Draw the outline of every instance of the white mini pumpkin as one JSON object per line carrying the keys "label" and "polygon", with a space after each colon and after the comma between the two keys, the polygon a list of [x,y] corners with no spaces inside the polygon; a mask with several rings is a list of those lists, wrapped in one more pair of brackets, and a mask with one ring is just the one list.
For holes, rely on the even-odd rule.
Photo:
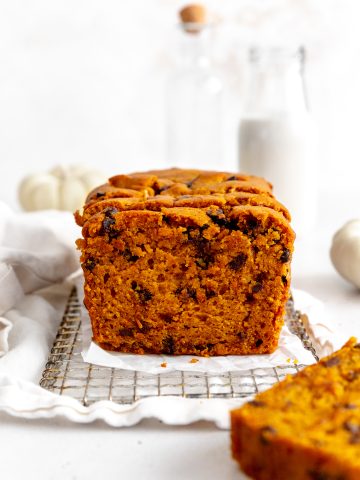
{"label": "white mini pumpkin", "polygon": [[330,256],[334,266],[338,272],[343,278],[360,288],[360,219],[356,219],[348,222],[334,235],[330,252]]}
{"label": "white mini pumpkin", "polygon": [[19,200],[22,207],[27,211],[31,211],[47,209],[54,209],[71,211],[73,212],[83,206],[87,194],[94,188],[106,182],[106,176],[97,170],[82,165],[70,166],[61,165],[56,167],[47,173],[33,174],[26,177],[21,183],[19,187]]}

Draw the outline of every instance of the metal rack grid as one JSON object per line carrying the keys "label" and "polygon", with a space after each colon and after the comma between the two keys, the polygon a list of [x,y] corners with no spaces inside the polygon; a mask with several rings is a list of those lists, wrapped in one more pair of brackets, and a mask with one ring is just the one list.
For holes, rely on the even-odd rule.
{"label": "metal rack grid", "polygon": [[[66,309],[41,379],[40,385],[44,388],[60,395],[67,395],[79,400],[85,407],[101,400],[109,400],[119,404],[129,405],[141,399],[151,397],[177,396],[187,398],[249,398],[283,379],[286,375],[295,373],[305,366],[288,364],[270,368],[259,368],[243,371],[230,371],[222,374],[176,371],[154,374],[104,367],[86,363],[82,359],[81,352],[82,348],[80,306],[75,288],[70,295]],[[312,352],[314,358],[318,359],[314,348],[307,334],[302,321],[302,314],[294,309],[293,302],[291,298],[287,304],[286,315],[286,321],[291,331],[300,337],[305,348]]]}

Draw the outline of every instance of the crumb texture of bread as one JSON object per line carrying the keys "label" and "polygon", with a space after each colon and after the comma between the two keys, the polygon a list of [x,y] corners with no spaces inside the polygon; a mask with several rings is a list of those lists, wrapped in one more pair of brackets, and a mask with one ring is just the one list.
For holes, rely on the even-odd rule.
{"label": "crumb texture of bread", "polygon": [[201,355],[257,354],[274,352],[283,323],[284,309],[289,293],[291,256],[293,251],[294,233],[289,224],[290,216],[286,208],[273,197],[271,185],[264,179],[247,175],[193,170],[170,169],[166,170],[113,176],[108,183],[90,192],[82,213],[75,213],[76,222],[82,227],[82,238],[77,241],[85,278],[84,299],[91,320],[94,340],[105,349],[142,354],[149,353]]}
{"label": "crumb texture of bread", "polygon": [[254,400],[231,412],[231,432],[233,457],[237,460],[245,473],[256,480],[360,480],[360,345],[355,338],[351,338],[340,350],[322,360],[317,364],[307,367],[295,376],[290,376],[272,388],[256,396]]}

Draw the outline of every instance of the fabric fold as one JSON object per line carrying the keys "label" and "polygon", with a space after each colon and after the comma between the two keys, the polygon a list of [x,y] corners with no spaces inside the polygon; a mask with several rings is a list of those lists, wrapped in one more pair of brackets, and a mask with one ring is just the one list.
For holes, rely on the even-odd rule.
{"label": "fabric fold", "polygon": [[0,314],[2,318],[0,322],[0,357],[6,354],[9,350],[9,336],[13,330],[13,314],[4,315],[20,303],[24,296],[63,281],[79,267],[78,254],[75,248],[75,240],[78,236],[78,228],[75,224],[73,217],[69,212],[49,211],[26,213],[15,213],[5,204],[0,202]]}

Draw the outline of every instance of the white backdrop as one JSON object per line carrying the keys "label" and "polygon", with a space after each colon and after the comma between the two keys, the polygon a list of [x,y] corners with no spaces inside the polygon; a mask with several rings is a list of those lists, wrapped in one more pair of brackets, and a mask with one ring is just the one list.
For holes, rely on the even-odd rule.
{"label": "white backdrop", "polygon": [[[110,174],[137,169],[165,166],[163,86],[176,56],[172,37],[176,22],[176,10],[185,3],[175,0],[65,0],[58,2],[51,0],[0,0],[0,198],[16,205],[16,187],[21,177],[29,172],[46,170],[57,163],[86,163],[97,165]],[[359,130],[360,82],[360,4],[355,0],[267,0],[203,1],[223,19],[217,35],[215,58],[225,77],[227,84],[226,136],[223,169],[236,168],[236,127],[241,111],[246,47],[255,41],[286,45],[304,43],[308,49],[307,79],[311,106],[320,128],[320,148],[319,157],[322,189],[357,189],[360,158]]]}

